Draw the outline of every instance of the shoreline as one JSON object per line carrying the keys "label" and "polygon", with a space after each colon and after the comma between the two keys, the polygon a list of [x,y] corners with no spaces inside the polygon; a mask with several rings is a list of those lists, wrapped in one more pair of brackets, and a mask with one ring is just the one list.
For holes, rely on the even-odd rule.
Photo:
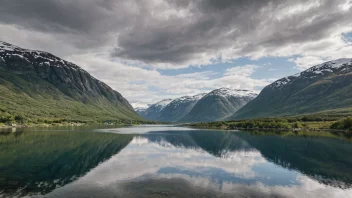
{"label": "shoreline", "polygon": [[29,124],[31,125],[24,124],[8,125],[0,125],[0,129],[4,129],[19,128],[24,128],[41,127],[51,127],[68,126],[81,126],[88,125],[85,123],[58,123],[54,124]]}
{"label": "shoreline", "polygon": [[200,127],[189,125],[182,125],[182,126],[196,129],[200,129],[215,130],[230,131],[237,130],[241,130],[256,131],[254,130],[261,131],[288,131],[299,132],[312,131],[317,132],[321,131],[328,132],[350,132],[352,133],[352,131],[347,130],[331,129],[325,128],[327,129],[307,128],[297,128],[293,129],[277,128],[233,128],[233,129],[222,127]]}

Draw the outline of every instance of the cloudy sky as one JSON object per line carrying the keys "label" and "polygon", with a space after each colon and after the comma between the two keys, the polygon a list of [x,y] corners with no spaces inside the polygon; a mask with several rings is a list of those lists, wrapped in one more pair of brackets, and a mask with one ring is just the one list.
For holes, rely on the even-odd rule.
{"label": "cloudy sky", "polygon": [[124,95],[132,103],[141,102],[150,103],[165,98],[174,98],[185,95],[193,95],[222,87],[249,89],[259,91],[269,83],[279,78],[296,73],[321,62],[345,57],[352,58],[352,0],[192,0],[43,0],[0,0],[0,40],[27,48],[47,51],[77,64]]}

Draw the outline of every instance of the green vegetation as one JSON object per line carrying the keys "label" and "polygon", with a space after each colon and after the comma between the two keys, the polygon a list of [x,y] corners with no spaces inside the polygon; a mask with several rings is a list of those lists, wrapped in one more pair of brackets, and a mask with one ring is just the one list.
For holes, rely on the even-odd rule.
{"label": "green vegetation", "polygon": [[314,78],[308,78],[315,73],[307,72],[301,75],[308,75],[303,78],[297,78],[279,89],[275,85],[265,87],[257,98],[250,102],[243,108],[234,114],[230,119],[249,119],[263,117],[291,116],[310,113],[315,113],[329,110],[331,113],[342,114],[347,111],[348,111],[351,116],[352,108],[352,73],[349,65],[344,68],[341,68],[331,73]]}
{"label": "green vegetation", "polygon": [[332,124],[330,128],[333,129],[348,130],[350,130],[351,132],[352,128],[352,117],[347,117],[347,118],[340,120]]}
{"label": "green vegetation", "polygon": [[199,123],[187,125],[189,126],[198,128],[219,129],[229,130],[236,129],[267,129],[290,130],[327,130],[331,129],[338,130],[350,130],[352,126],[352,117],[342,118],[338,115],[315,114],[313,115],[305,115],[293,117],[269,118],[263,118],[253,119],[234,121],[225,121],[206,123]]}
{"label": "green vegetation", "polygon": [[119,124],[131,124],[146,123],[138,115],[122,106],[116,106],[103,97],[99,98],[96,98],[97,102],[88,101],[84,103],[84,102],[73,99],[64,94],[54,86],[48,82],[34,75],[33,76],[19,75],[6,72],[0,70],[0,126],[15,124],[28,125],[49,124],[53,125],[61,123],[102,123],[108,121],[112,123]]}
{"label": "green vegetation", "polygon": [[248,134],[255,136],[271,136],[290,137],[322,137],[339,139],[344,140],[352,141],[352,134],[344,131],[324,131],[304,130],[295,131],[293,130],[250,130],[252,131],[247,131]]}

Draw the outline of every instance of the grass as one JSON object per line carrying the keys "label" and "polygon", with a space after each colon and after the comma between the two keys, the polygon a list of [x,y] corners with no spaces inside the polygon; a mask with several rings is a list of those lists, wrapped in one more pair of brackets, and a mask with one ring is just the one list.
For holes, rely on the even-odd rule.
{"label": "grass", "polygon": [[113,103],[103,96],[94,98],[89,98],[85,101],[81,101],[68,96],[59,90],[53,85],[42,79],[36,76],[27,76],[14,74],[0,70],[0,126],[9,125],[14,123],[24,125],[52,124],[63,123],[100,123],[108,121],[118,124],[135,123],[149,123],[141,118],[134,112],[127,108],[121,105]]}
{"label": "grass", "polygon": [[352,126],[352,118],[346,118],[347,114],[343,115],[339,114],[328,114],[325,112],[320,114],[306,115],[295,116],[289,117],[289,116],[273,118],[264,118],[250,119],[234,121],[223,121],[207,123],[202,123],[188,124],[187,126],[198,128],[215,129],[229,130],[238,129],[267,129],[290,130],[346,130],[350,130]]}

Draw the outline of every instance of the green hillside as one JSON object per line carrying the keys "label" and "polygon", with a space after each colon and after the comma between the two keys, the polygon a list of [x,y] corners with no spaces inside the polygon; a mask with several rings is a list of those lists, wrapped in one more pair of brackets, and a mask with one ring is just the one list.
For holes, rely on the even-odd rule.
{"label": "green hillside", "polygon": [[0,50],[0,123],[12,124],[11,123],[29,124],[61,122],[101,122],[109,120],[113,120],[119,122],[128,122],[131,120],[139,121],[143,120],[135,112],[130,104],[121,94],[114,90],[104,83],[94,78],[90,74],[74,64],[63,60],[51,54],[45,52],[28,50],[20,48],[4,42],[0,42],[1,45],[6,46],[5,50]]}
{"label": "green hillside", "polygon": [[67,121],[87,122],[124,119],[135,119],[139,120],[140,118],[132,112],[127,109],[114,107],[113,105],[106,100],[101,99],[99,106],[93,103],[84,103],[75,100],[67,96],[61,92],[51,84],[35,76],[26,76],[13,74],[0,70],[0,92],[2,93],[0,97],[0,122],[4,123],[9,122],[26,123],[47,123]]}
{"label": "green hillside", "polygon": [[[283,78],[264,88],[257,98],[254,99],[237,112],[231,117],[228,119],[245,119],[259,117],[269,117],[293,115],[306,114],[328,111],[339,114],[344,112],[346,114],[345,110],[352,107],[352,63],[350,59],[339,59],[341,60],[332,61],[313,67],[297,75]],[[351,111],[347,112],[347,114],[351,115]]]}

